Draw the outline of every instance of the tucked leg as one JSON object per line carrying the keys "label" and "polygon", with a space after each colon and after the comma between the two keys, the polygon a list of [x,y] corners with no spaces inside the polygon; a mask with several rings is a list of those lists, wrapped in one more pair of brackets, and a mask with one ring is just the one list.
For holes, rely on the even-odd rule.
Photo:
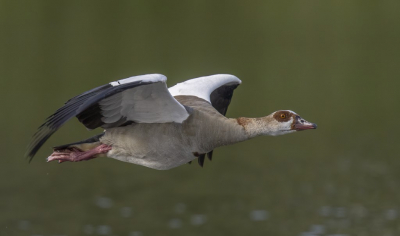
{"label": "tucked leg", "polygon": [[95,158],[97,154],[101,154],[106,153],[110,150],[112,149],[112,147],[105,144],[102,144],[88,151],[82,151],[74,147],[62,150],[57,150],[52,153],[47,159],[47,162],[58,160],[60,164],[61,163],[67,161],[73,162],[77,162],[81,161],[88,160]]}

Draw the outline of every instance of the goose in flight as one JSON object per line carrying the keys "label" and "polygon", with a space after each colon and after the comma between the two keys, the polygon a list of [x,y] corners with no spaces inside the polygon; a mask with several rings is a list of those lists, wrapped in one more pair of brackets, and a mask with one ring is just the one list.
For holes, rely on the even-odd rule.
{"label": "goose in flight", "polygon": [[77,117],[80,122],[88,129],[94,129],[100,127],[106,129],[102,133],[86,140],[55,147],[52,154],[48,157],[46,161],[71,162],[77,162],[98,157],[107,157],[160,170],[170,169],[186,163],[190,163],[197,158],[199,163],[202,167],[206,156],[211,160],[214,149],[221,146],[228,145],[247,140],[260,135],[281,135],[309,129],[316,129],[316,125],[305,120],[296,113],[289,110],[280,110],[262,118],[229,118],[225,116],[234,91],[242,81],[232,75],[220,74],[191,79],[167,89],[166,76],[159,74],[147,74],[120,80],[95,88],[70,99],[41,125],[28,146],[27,155],[31,160],[46,140],[66,122],[73,117]]}

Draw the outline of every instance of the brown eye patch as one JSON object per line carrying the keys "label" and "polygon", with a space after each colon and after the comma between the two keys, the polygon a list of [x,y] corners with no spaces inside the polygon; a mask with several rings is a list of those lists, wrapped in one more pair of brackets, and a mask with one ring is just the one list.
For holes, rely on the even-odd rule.
{"label": "brown eye patch", "polygon": [[277,121],[281,122],[285,122],[289,121],[293,114],[288,112],[289,111],[280,111],[276,112],[273,116]]}

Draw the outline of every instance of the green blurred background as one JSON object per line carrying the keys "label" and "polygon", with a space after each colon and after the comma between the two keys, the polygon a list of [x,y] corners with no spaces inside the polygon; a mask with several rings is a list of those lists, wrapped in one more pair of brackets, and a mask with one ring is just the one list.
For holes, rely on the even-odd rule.
{"label": "green blurred background", "polygon": [[[291,1],[8,1],[0,0],[0,7],[1,150],[0,167],[0,235],[107,235],[130,236],[167,235],[362,235],[400,236],[400,172],[399,146],[400,1],[325,1],[313,0]],[[204,169],[195,164],[186,165],[167,171],[158,171],[109,159],[97,159],[87,162],[58,164],[44,162],[53,146],[84,139],[102,131],[98,130],[89,132],[75,119],[68,123],[47,142],[30,164],[23,157],[25,149],[37,127],[69,98],[92,88],[115,80],[147,73],[160,73],[166,75],[170,86],[186,79],[219,73],[235,74],[244,82],[236,91],[227,115],[231,117],[245,116],[250,117],[264,116],[278,109],[292,109],[309,121],[318,123],[318,129],[279,137],[260,137],[243,143],[217,149],[213,162],[206,161]]]}

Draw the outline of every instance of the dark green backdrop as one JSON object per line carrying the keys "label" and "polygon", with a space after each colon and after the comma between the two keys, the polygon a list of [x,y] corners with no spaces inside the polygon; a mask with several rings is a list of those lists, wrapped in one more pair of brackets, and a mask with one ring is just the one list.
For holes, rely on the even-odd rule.
{"label": "dark green backdrop", "polygon": [[[400,1],[323,1],[317,0],[285,1],[34,1],[0,0],[0,88],[1,118],[0,169],[0,235],[107,235],[130,236],[177,235],[373,235],[395,236],[400,234],[400,161],[398,152],[400,85]],[[204,169],[194,165],[185,165],[169,171],[158,171],[109,159],[97,159],[87,162],[58,164],[44,162],[53,146],[86,138],[102,131],[98,130],[89,132],[75,120],[68,123],[48,141],[30,165],[23,157],[26,146],[38,126],[69,98],[92,88],[118,79],[147,73],[161,73],[167,76],[169,85],[194,77],[219,73],[229,73],[237,76],[244,82],[236,91],[227,115],[231,117],[245,116],[250,117],[264,116],[278,109],[291,109],[318,125],[318,129],[279,137],[262,137],[232,146],[216,149],[213,162],[206,161]]]}

